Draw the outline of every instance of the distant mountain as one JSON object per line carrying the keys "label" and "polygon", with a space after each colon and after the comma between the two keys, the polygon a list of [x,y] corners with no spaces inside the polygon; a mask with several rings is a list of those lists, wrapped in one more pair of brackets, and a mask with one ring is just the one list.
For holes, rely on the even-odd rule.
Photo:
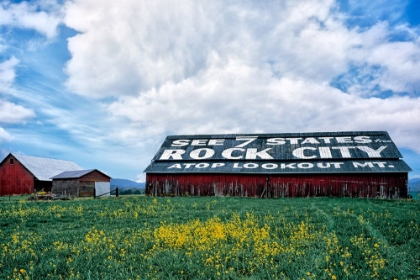
{"label": "distant mountain", "polygon": [[408,182],[408,184],[410,191],[420,191],[420,178],[413,178],[415,179],[410,179]]}
{"label": "distant mountain", "polygon": [[112,190],[118,187],[120,189],[144,189],[145,187],[145,183],[143,182],[140,183],[126,179],[111,179],[110,183],[111,187]]}

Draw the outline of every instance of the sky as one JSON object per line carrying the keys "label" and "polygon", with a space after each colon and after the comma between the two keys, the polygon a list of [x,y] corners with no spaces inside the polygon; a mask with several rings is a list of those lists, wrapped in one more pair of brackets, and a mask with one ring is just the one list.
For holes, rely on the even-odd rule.
{"label": "sky", "polygon": [[355,131],[387,131],[412,169],[408,178],[420,178],[420,0],[385,1],[281,0],[274,1],[136,0],[52,0],[16,1],[0,0],[0,159],[11,152],[33,156],[47,157],[74,161],[86,169],[96,168],[115,178],[123,178],[141,182],[145,180],[144,170],[168,135],[194,134],[273,133]]}

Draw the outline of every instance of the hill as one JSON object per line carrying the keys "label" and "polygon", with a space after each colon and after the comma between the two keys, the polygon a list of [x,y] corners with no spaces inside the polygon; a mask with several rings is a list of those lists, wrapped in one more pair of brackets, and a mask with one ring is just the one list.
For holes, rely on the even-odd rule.
{"label": "hill", "polygon": [[126,179],[111,179],[110,183],[111,187],[111,190],[113,190],[118,187],[118,188],[122,190],[129,189],[144,189],[145,187],[145,183],[143,182],[140,183]]}
{"label": "hill", "polygon": [[415,179],[410,179],[408,182],[408,184],[410,191],[420,191],[420,178],[413,178]]}

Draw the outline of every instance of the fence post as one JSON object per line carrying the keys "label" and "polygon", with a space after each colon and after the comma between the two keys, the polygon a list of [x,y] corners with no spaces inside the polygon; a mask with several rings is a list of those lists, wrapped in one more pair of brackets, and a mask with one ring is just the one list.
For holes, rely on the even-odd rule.
{"label": "fence post", "polygon": [[95,187],[93,192],[94,196],[94,199],[96,199],[96,189]]}
{"label": "fence post", "polygon": [[119,190],[120,189],[116,188],[116,197],[119,197]]}

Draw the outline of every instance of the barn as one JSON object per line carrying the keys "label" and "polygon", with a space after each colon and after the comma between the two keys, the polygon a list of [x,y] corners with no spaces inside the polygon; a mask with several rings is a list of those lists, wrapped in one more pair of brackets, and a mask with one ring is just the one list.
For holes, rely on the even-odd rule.
{"label": "barn", "polygon": [[268,198],[285,197],[306,197],[329,196],[398,198],[407,196],[408,173],[412,169],[401,159],[402,155],[386,131],[350,131],[348,132],[332,132],[261,134],[193,135],[176,135],[167,137],[146,169],[146,194],[153,196],[231,196]]}
{"label": "barn", "polygon": [[110,183],[111,177],[100,171],[96,169],[88,169],[90,170],[67,171],[64,172],[52,177],[53,182],[51,192],[53,196],[68,196],[75,197],[98,196],[109,196],[110,192]]}
{"label": "barn", "polygon": [[77,170],[83,169],[75,163],[70,161],[22,155],[13,153],[10,153],[4,158],[0,164],[0,196],[19,194],[29,194],[34,192],[43,190],[47,192],[51,191],[52,183],[52,177],[64,171]]}

